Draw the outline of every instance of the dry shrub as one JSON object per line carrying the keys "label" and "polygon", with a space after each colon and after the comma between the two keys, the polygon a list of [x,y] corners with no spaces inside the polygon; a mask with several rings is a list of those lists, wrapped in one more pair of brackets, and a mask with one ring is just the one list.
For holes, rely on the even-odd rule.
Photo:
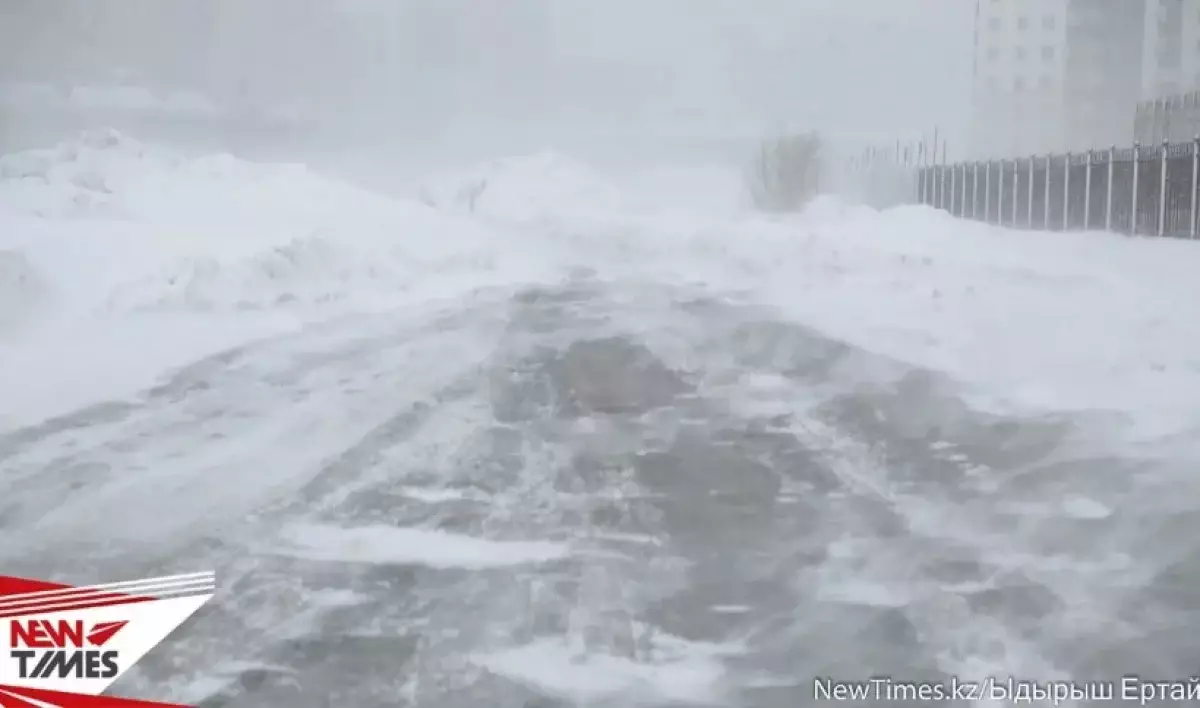
{"label": "dry shrub", "polygon": [[772,212],[793,212],[801,209],[819,192],[821,171],[821,139],[817,133],[806,133],[780,136],[763,141],[756,157],[749,168],[747,178],[750,194],[757,208]]}

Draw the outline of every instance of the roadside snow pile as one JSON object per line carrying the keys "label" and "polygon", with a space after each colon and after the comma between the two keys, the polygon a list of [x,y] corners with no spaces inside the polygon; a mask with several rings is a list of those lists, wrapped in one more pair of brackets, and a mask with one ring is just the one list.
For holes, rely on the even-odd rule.
{"label": "roadside snow pile", "polygon": [[544,224],[565,209],[574,214],[584,211],[596,214],[629,213],[636,210],[636,202],[586,165],[552,151],[525,157],[499,160],[462,172],[431,180],[422,187],[420,192],[422,201],[435,206],[460,210],[517,223]]}
{"label": "roadside snow pile", "polygon": [[715,200],[680,210],[677,195],[655,191],[646,180],[624,189],[564,160],[544,158],[509,163],[488,173],[488,188],[477,200],[476,211],[498,225],[542,228],[573,263],[600,271],[607,277],[682,283],[746,295],[821,331],[873,351],[944,373],[971,386],[979,395],[977,404],[1024,411],[1080,410],[1124,413],[1148,436],[1189,429],[1200,434],[1200,321],[1189,305],[1200,301],[1200,244],[1177,240],[1135,239],[1100,233],[1016,231],[956,219],[927,207],[909,206],[880,210],[827,197],[818,199],[801,215],[773,217],[721,208]]}
{"label": "roadside snow pile", "polygon": [[[50,277],[52,287],[87,290],[93,306],[116,310],[232,310],[392,302],[410,295],[413,288],[473,288],[508,279],[505,263],[521,274],[536,268],[536,259],[498,244],[494,234],[474,220],[376,194],[320,176],[299,165],[252,164],[226,155],[191,158],[105,130],[86,133],[80,139],[54,148],[0,158],[0,212],[8,227],[0,230],[0,247],[17,247],[63,277]],[[67,268],[83,252],[91,253],[93,269]],[[103,249],[87,242],[102,239]]]}
{"label": "roadside snow pile", "polygon": [[122,137],[114,131],[90,131],[76,141],[62,144],[53,149],[29,151],[0,157],[0,205],[13,213],[56,218],[114,216],[118,214],[113,197],[113,188],[119,186],[129,174],[133,165],[151,159],[138,144]]}
{"label": "roadside snow pile", "polygon": [[446,224],[422,214],[409,214],[407,219],[397,215],[390,223],[307,230],[274,246],[268,244],[231,254],[195,254],[183,256],[149,274],[115,288],[107,304],[117,310],[252,310],[282,307],[385,307],[413,298],[447,296],[509,281],[512,272],[529,272],[534,263],[513,253],[505,254],[491,234],[481,234],[473,224]]}
{"label": "roadside snow pile", "polygon": [[86,131],[77,139],[47,150],[36,150],[0,157],[0,203],[13,212],[48,218],[93,217],[225,226],[231,223],[278,223],[280,209],[295,217],[325,216],[350,206],[360,211],[377,212],[390,208],[391,200],[312,175],[301,165],[251,164],[225,154],[191,158],[179,152],[154,145],[145,145],[112,129]]}

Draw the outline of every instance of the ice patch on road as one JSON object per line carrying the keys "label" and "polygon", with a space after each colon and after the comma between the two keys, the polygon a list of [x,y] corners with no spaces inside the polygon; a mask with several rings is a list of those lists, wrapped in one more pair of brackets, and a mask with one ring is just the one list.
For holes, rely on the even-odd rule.
{"label": "ice patch on road", "polygon": [[312,560],[351,563],[386,564],[410,564],[438,568],[481,569],[542,563],[569,556],[569,549],[565,544],[537,541],[494,541],[440,531],[375,525],[346,528],[315,524],[298,524],[286,528],[280,536],[284,544],[275,553]]}

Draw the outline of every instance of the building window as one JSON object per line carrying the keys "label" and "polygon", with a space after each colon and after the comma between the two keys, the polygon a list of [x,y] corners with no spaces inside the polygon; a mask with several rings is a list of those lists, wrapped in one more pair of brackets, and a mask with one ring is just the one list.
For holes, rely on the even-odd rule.
{"label": "building window", "polygon": [[996,17],[990,18],[988,23],[989,29],[994,30],[999,30],[1001,26],[1000,18]]}
{"label": "building window", "polygon": [[1042,75],[1039,80],[1039,85],[1041,89],[1047,90],[1051,89],[1053,85],[1053,80],[1051,76],[1047,75]]}
{"label": "building window", "polygon": [[1044,29],[1048,30],[1052,30],[1056,28],[1056,17],[1053,15],[1046,15],[1043,20],[1043,25]]}
{"label": "building window", "polygon": [[1024,30],[1028,29],[1029,22],[1027,17],[1021,15],[1017,20],[1017,30]]}
{"label": "building window", "polygon": [[987,58],[992,61],[998,60],[999,55],[999,49],[995,47],[990,47],[987,51]]}
{"label": "building window", "polygon": [[1043,60],[1050,61],[1054,59],[1055,53],[1055,47],[1047,45],[1043,47],[1041,52]]}
{"label": "building window", "polygon": [[1025,57],[1025,49],[1019,46],[1014,49],[1014,55],[1017,60],[1023,60]]}
{"label": "building window", "polygon": [[1014,91],[1020,92],[1024,90],[1025,86],[1024,78],[1020,77],[1015,77],[1013,84]]}

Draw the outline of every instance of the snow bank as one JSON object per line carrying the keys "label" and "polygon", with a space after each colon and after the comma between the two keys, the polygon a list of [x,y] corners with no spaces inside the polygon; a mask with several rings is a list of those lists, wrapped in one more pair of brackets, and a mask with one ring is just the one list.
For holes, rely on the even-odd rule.
{"label": "snow bank", "polygon": [[1058,409],[1124,411],[1150,432],[1197,428],[1195,401],[1200,400],[1200,318],[1192,317],[1190,305],[1200,300],[1200,244],[1077,233],[1017,232],[954,219],[922,206],[879,210],[822,198],[799,217],[769,217],[747,211],[738,199],[735,173],[668,171],[611,177],[554,152],[496,162],[426,183],[419,202],[392,199],[317,175],[302,166],[249,164],[225,155],[195,158],[137,142],[112,131],[98,131],[58,148],[0,158],[0,250],[7,251],[5,318],[47,302],[59,315],[101,330],[114,347],[120,338],[102,319],[141,313],[233,316],[238,324],[215,339],[225,343],[256,313],[277,328],[281,312],[300,321],[327,314],[460,295],[480,287],[553,280],[579,266],[608,279],[651,279],[750,295],[799,321],[876,352],[944,372],[970,385],[981,402],[1030,410]]}
{"label": "snow bank", "polygon": [[[540,250],[516,248],[492,227],[471,218],[376,194],[315,174],[301,165],[253,164],[225,155],[196,157],[137,141],[112,130],[97,130],[54,148],[0,157],[0,252],[6,254],[0,275],[0,318],[31,326],[5,329],[0,354],[0,426],[32,421],[98,399],[120,396],[152,383],[162,371],[253,338],[291,329],[318,318],[369,308],[393,307],[434,298],[455,298],[485,287],[544,280],[558,272]],[[26,316],[37,303],[45,304],[34,319]]]}
{"label": "snow bank", "polygon": [[[0,158],[0,205],[13,231],[23,233],[22,247],[31,253],[45,252],[46,267],[60,270],[63,253],[85,249],[107,267],[97,274],[75,272],[58,280],[57,286],[76,288],[100,276],[105,282],[90,289],[83,302],[114,310],[186,310],[216,311],[391,302],[434,276],[444,284],[457,276],[456,285],[475,287],[506,278],[487,276],[503,269],[506,258],[516,271],[528,270],[531,260],[499,246],[494,234],[473,220],[443,214],[415,202],[402,202],[321,177],[298,165],[255,165],[224,155],[195,158],[140,143],[111,130],[90,132],[78,140],[55,148]],[[101,250],[84,243],[100,239],[105,243]]]}
{"label": "snow bank", "polygon": [[421,190],[422,199],[430,204],[514,219],[535,220],[565,204],[598,212],[614,209],[629,209],[629,198],[589,167],[557,153],[545,152],[532,156],[495,161],[470,170],[433,179],[426,183]]}
{"label": "snow bank", "polygon": [[644,183],[627,190],[561,158],[543,159],[488,172],[487,189],[476,205],[476,213],[496,222],[546,227],[581,264],[602,270],[609,277],[648,278],[705,285],[716,290],[750,293],[802,322],[867,349],[946,373],[973,387],[981,404],[1026,410],[1100,410],[1126,412],[1147,434],[1200,428],[1195,402],[1200,400],[1200,319],[1192,315],[1189,304],[1200,301],[1200,244],[1174,240],[1134,239],[1108,234],[1015,231],[956,219],[927,207],[905,206],[882,211],[832,198],[820,199],[799,217],[773,218],[729,208],[729,200],[699,199],[683,210],[674,195],[647,191]]}

